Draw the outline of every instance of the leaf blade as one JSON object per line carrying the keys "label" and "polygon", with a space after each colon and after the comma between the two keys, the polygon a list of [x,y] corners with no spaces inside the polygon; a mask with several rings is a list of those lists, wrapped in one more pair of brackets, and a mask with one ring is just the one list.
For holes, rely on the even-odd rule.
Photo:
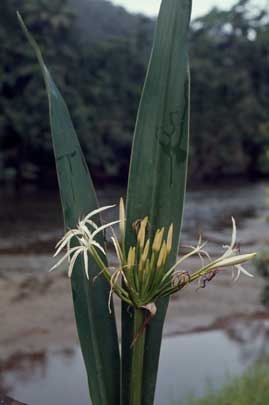
{"label": "leaf blade", "polygon": [[[82,259],[76,262],[71,281],[75,315],[80,342],[88,377],[88,381],[93,404],[99,405],[103,404],[110,405],[119,403],[119,351],[114,311],[110,317],[108,309],[109,287],[105,280],[99,277],[95,285],[87,280],[84,269]],[[18,14],[19,21],[27,38],[32,46],[38,59],[44,78],[48,95],[51,127],[54,151],[65,225],[68,228],[74,228],[79,218],[87,214],[97,208],[97,201],[92,181],[76,134],[71,119],[68,109],[45,64],[41,53],[37,44],[27,29],[20,15]],[[90,257],[91,278],[97,275],[100,271]],[[103,243],[101,236],[99,243]]]}
{"label": "leaf blade", "polygon": [[[191,10],[191,0],[163,0],[161,6],[155,34],[155,38],[150,62],[139,108],[132,153],[127,196],[127,232],[126,236],[127,248],[135,242],[132,226],[134,221],[149,216],[152,237],[157,228],[165,227],[167,233],[169,225],[173,222],[174,226],[174,238],[170,262],[171,266],[176,259],[182,219],[186,182],[188,148],[189,136],[189,83],[187,39]],[[148,327],[146,337],[143,383],[143,405],[151,405],[153,401],[156,382],[163,325],[168,303],[168,299],[163,299],[157,304],[158,308],[157,314]],[[124,372],[122,376],[123,383],[122,404],[127,403],[129,397],[130,387],[131,352],[129,348],[132,337],[133,325],[125,305],[122,311],[122,359]]]}

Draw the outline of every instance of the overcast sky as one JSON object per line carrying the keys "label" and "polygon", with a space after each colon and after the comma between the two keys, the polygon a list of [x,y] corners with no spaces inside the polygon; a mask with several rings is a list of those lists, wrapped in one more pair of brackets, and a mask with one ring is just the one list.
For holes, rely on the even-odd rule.
{"label": "overcast sky", "polygon": [[[157,15],[161,0],[111,0],[116,4],[122,5],[123,6],[130,11],[135,12],[142,12],[148,15]],[[214,6],[218,6],[221,8],[228,8],[232,5],[238,1],[232,0],[193,0],[193,12],[192,14],[194,18],[205,13]],[[263,4],[268,0],[256,0],[256,4]]]}

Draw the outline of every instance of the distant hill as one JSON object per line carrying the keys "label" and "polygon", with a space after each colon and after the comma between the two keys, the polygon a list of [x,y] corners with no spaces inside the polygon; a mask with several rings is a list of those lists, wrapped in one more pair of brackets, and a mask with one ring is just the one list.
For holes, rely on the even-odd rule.
{"label": "distant hill", "polygon": [[94,41],[103,39],[107,40],[115,38],[134,38],[141,29],[146,30],[148,34],[151,38],[154,27],[154,20],[151,19],[140,14],[132,14],[128,12],[122,7],[113,5],[112,3],[106,0],[69,0],[70,5],[77,15],[78,17],[78,29],[85,39]]}

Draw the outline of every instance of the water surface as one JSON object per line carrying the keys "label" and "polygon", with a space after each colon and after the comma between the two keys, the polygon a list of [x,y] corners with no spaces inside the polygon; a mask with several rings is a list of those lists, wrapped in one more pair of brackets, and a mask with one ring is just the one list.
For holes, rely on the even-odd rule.
{"label": "water surface", "polygon": [[[214,389],[219,387],[230,378],[241,375],[246,368],[260,359],[268,360],[269,352],[269,323],[265,320],[238,321],[230,326],[226,331],[220,330],[169,337],[165,339],[162,347],[155,405],[172,404],[173,400],[186,399],[189,394],[200,396],[207,391],[209,385]],[[54,348],[49,348],[48,350],[26,355],[20,354],[15,355],[2,365],[1,380],[1,387],[6,393],[15,398],[30,405],[89,405],[88,395],[85,372],[79,347],[73,347],[69,349],[61,350]]]}

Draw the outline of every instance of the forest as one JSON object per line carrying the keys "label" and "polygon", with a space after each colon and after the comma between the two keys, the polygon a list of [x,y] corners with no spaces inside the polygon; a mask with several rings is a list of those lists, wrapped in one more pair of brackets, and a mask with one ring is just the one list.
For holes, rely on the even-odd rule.
{"label": "forest", "polygon": [[[56,81],[66,99],[88,163],[94,178],[97,182],[109,181],[122,182],[126,180],[137,110],[142,89],[154,33],[155,21],[142,15],[132,15],[104,0],[56,0],[52,2],[48,0],[2,0],[0,6],[0,53],[1,57],[0,76],[0,182],[20,185],[29,182],[44,186],[54,185],[56,177],[48,119],[47,99],[39,68],[35,58],[21,31],[16,18],[16,10],[20,11],[39,44]],[[193,183],[243,176],[247,179],[254,179],[269,175],[269,79],[269,14],[268,10],[259,8],[250,0],[241,0],[227,12],[214,7],[207,15],[192,21],[190,38],[191,94],[191,146],[189,174]]]}

